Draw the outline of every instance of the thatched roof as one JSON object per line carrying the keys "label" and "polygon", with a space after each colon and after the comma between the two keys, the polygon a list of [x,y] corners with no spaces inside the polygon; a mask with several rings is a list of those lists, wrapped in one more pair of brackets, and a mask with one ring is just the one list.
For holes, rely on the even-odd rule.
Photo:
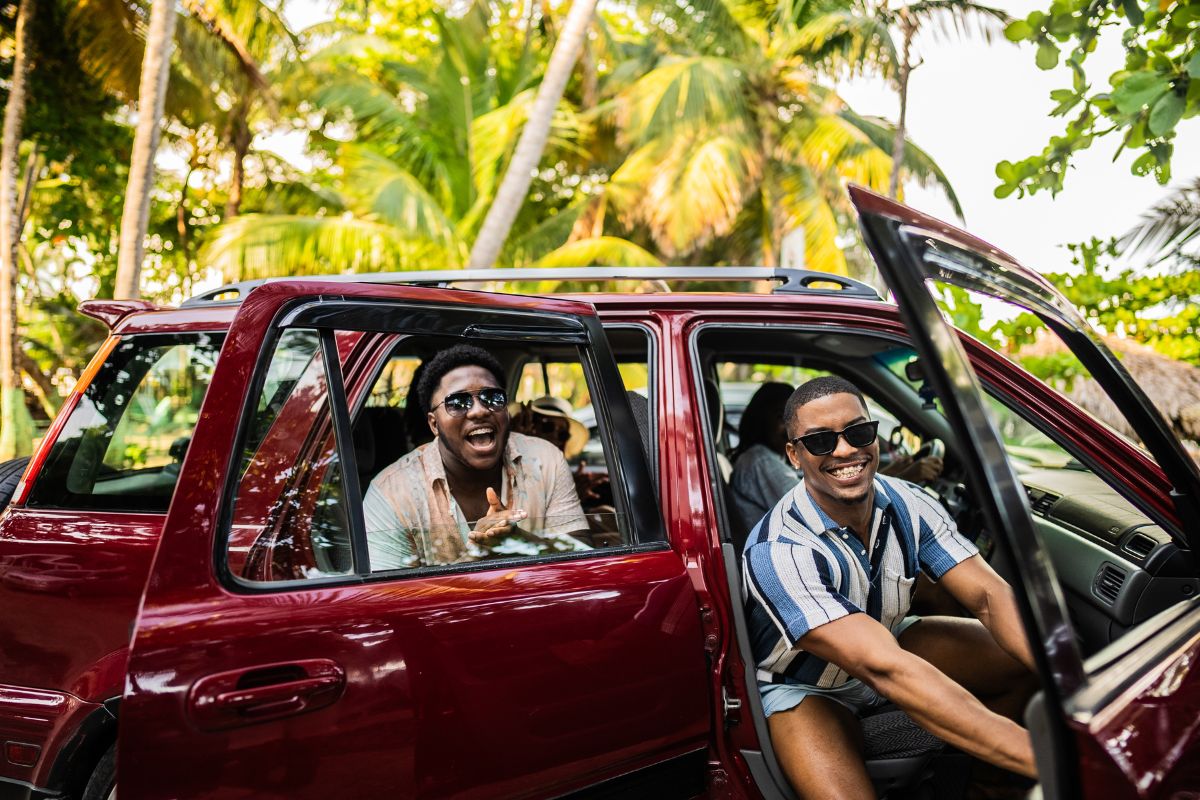
{"label": "thatched roof", "polygon": [[[1169,358],[1146,346],[1121,338],[1109,336],[1104,341],[1118,356],[1131,375],[1155,404],[1176,433],[1195,454],[1200,437],[1200,367]],[[1080,406],[1127,436],[1136,438],[1128,423],[1096,381],[1090,377],[1077,377],[1066,386],[1057,387]],[[1045,356],[1066,351],[1065,345],[1055,336],[1045,334],[1035,343],[1022,348],[1017,355],[1018,360],[1028,356]]]}

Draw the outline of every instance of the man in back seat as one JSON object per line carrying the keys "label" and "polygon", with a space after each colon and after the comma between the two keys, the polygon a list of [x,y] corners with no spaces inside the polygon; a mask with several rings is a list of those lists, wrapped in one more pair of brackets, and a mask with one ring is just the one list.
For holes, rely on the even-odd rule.
{"label": "man in back seat", "polygon": [[[957,531],[953,520],[935,500],[903,480],[878,475],[877,422],[871,421],[862,394],[846,380],[828,375],[805,383],[793,393],[785,408],[788,458],[805,478],[757,523],[746,542],[744,566],[750,629],[760,689],[774,748],[788,779],[803,798],[858,798],[874,796],[861,753],[861,729],[855,716],[888,700],[903,708],[921,727],[971,755],[1007,770],[1036,778],[1030,735],[1016,723],[1032,687],[1033,662],[1012,591]],[[920,571],[938,582],[977,619],[908,616],[912,587]]]}
{"label": "man in back seat", "polygon": [[364,512],[372,571],[469,561],[492,555],[526,555],[589,549],[572,535],[588,530],[568,465],[559,449],[545,440],[511,432],[503,369],[489,353],[471,345],[458,345],[436,355],[425,366],[417,391],[435,439],[404,456],[377,475],[364,495]]}

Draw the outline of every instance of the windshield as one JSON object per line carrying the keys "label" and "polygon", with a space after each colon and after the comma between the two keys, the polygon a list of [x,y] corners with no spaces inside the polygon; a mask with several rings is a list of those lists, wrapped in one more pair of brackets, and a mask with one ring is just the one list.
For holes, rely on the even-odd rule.
{"label": "windshield", "polygon": [[[1001,437],[1007,453],[1019,472],[1022,468],[1041,469],[1081,469],[1082,465],[1077,460],[1045,434],[989,393],[985,395],[994,422]],[[923,379],[918,377],[919,369],[915,352],[909,347],[899,347],[875,355],[875,359],[935,406],[942,413],[941,401],[935,397]]]}

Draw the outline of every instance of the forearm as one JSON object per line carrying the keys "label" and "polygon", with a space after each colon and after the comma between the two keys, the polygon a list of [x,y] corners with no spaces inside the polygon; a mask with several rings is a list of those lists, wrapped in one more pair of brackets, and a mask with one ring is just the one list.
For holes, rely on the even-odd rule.
{"label": "forearm", "polygon": [[1005,583],[996,589],[988,592],[986,599],[976,616],[992,635],[999,646],[1028,669],[1032,673],[1036,674],[1036,667],[1029,642],[1021,622],[1014,593]]}
{"label": "forearm", "polygon": [[922,727],[951,745],[992,764],[1036,779],[1031,741],[1027,732],[1017,724],[987,709],[979,700],[932,665],[915,655],[905,653],[883,670],[862,669],[855,675],[905,711]]}

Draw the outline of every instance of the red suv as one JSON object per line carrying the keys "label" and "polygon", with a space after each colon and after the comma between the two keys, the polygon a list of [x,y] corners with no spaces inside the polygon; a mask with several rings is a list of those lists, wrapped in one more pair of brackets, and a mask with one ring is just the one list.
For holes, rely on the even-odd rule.
{"label": "red suv", "polygon": [[[1200,532],[1200,475],[1157,412],[1114,357],[1053,287],[1000,251],[949,226],[862,190],[852,190],[865,236],[897,304],[848,279],[787,270],[707,269],[453,272],[274,281],[230,286],[170,309],[92,300],[83,307],[113,329],[34,458],[0,522],[0,797],[111,797],[119,775],[121,799],[219,797],[792,797],[773,755],[749,655],[739,561],[748,526],[728,497],[728,454],[736,441],[724,412],[740,413],[747,384],[839,373],[864,390],[897,451],[943,442],[946,470],[929,487],[1017,590],[1042,682],[1025,718],[1035,742],[1043,797],[1178,797],[1200,792],[1200,573],[1193,555]],[[573,431],[563,448],[577,475],[589,527],[565,547],[539,539],[480,549],[457,561],[372,570],[361,497],[372,478],[427,436],[409,391],[423,362],[462,340],[487,348],[505,369],[516,425],[536,423],[536,401],[550,394]],[[1035,313],[1115,400],[1146,449],[1125,440],[1027,372],[946,324],[929,287],[950,283]],[[962,760],[894,710],[864,720],[868,768],[882,795],[959,797]],[[453,283],[583,280],[779,280],[773,293],[598,293],[574,296],[511,296],[448,288]]]}

